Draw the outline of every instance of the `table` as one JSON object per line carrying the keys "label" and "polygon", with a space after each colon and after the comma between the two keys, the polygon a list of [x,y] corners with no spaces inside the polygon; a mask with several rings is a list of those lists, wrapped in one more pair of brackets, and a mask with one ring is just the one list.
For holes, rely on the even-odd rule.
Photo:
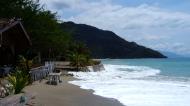
{"label": "table", "polygon": [[62,82],[60,78],[60,77],[62,73],[60,72],[58,73],[49,73],[49,78],[48,79],[50,84],[54,83],[59,84],[61,82]]}

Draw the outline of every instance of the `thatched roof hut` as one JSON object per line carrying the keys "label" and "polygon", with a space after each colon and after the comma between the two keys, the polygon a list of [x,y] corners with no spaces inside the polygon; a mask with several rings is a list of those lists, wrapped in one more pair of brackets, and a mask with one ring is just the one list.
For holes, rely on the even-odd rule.
{"label": "thatched roof hut", "polygon": [[14,64],[16,58],[16,54],[17,55],[26,49],[31,46],[31,41],[29,37],[20,20],[10,19],[11,20],[4,19],[0,19],[0,65],[10,64]]}

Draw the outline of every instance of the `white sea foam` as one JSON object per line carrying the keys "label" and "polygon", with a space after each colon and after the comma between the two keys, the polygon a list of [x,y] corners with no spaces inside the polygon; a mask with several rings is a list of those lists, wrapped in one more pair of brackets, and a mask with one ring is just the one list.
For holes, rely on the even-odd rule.
{"label": "white sea foam", "polygon": [[125,105],[130,106],[189,106],[190,104],[190,86],[189,82],[185,82],[166,80],[161,80],[145,79],[148,77],[155,77],[155,78],[159,77],[160,70],[142,66],[136,66],[116,65],[105,65],[105,71],[97,72],[72,72],[76,78],[78,78],[82,80],[72,81],[70,83],[81,86],[81,88],[86,89],[92,89],[95,91],[94,94],[106,97],[118,99],[119,101]]}

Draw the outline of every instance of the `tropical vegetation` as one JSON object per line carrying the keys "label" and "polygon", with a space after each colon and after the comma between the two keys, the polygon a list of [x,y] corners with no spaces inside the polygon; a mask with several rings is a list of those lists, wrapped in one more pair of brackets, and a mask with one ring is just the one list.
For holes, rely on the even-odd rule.
{"label": "tropical vegetation", "polygon": [[14,94],[16,94],[21,93],[22,89],[28,84],[28,77],[29,79],[28,73],[27,75],[24,71],[18,70],[16,72],[10,75],[9,74],[7,79],[11,85],[12,85],[14,90]]}
{"label": "tropical vegetation", "polygon": [[76,67],[76,69],[79,71],[80,70],[84,67],[88,65],[88,62],[89,64],[91,60],[90,59],[90,53],[88,49],[84,44],[78,42],[74,42],[76,43],[71,44],[71,46],[68,53],[68,60],[70,61],[70,65]]}
{"label": "tropical vegetation", "polygon": [[26,30],[32,41],[32,47],[31,47],[33,51],[42,53],[41,54],[42,58],[56,58],[56,56],[61,55],[66,55],[65,49],[69,48],[68,47],[68,43],[70,42],[70,35],[62,31],[59,27],[59,25],[56,13],[52,13],[51,11],[47,10],[44,9],[43,5],[39,4],[39,0],[0,0],[0,18],[4,18],[8,19],[15,18],[20,18]]}
{"label": "tropical vegetation", "polygon": [[89,71],[86,68],[86,66],[88,66],[100,64],[100,61],[91,59],[90,52],[89,50],[83,43],[79,42],[74,42],[71,46],[69,50],[68,57],[69,62],[70,60],[70,65],[76,67],[76,70],[79,71]]}
{"label": "tropical vegetation", "polygon": [[31,51],[37,54],[41,54],[42,61],[53,59],[54,60],[69,60],[71,61],[71,65],[77,67],[78,70],[80,68],[78,67],[83,67],[88,64],[90,63],[90,54],[87,48],[81,43],[73,43],[73,41],[69,33],[63,30],[60,25],[57,14],[45,9],[44,10],[44,6],[40,4],[39,0],[1,0],[0,3],[1,7],[0,8],[0,18],[7,18],[5,19],[17,18],[21,19],[22,22],[32,42],[32,46],[30,48],[30,52],[27,51],[29,50],[24,50],[22,54],[21,55],[23,56],[19,56],[19,61],[17,65],[19,65],[20,70],[24,70],[29,75],[30,68],[33,61],[34,56],[37,56],[32,54]]}

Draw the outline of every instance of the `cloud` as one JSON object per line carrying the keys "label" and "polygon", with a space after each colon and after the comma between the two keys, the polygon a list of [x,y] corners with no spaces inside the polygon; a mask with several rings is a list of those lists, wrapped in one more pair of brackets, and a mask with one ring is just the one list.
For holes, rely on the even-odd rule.
{"label": "cloud", "polygon": [[101,2],[93,2],[89,3],[85,3],[81,5],[83,7],[76,7],[76,9],[83,10],[85,10],[84,11],[77,15],[67,19],[67,20],[71,20],[80,23],[86,23],[107,29],[110,29],[109,25],[117,25],[120,29],[125,30],[135,29],[148,28],[164,28],[162,27],[169,28],[179,28],[190,27],[190,15],[188,14],[181,13],[177,12],[173,12],[173,13],[163,10],[157,7],[150,6],[145,4],[135,7],[125,7],[120,5],[110,4],[105,4]]}
{"label": "cloud", "polygon": [[155,35],[151,35],[147,34],[149,35],[144,34],[143,38],[136,39],[139,41],[143,40],[144,41],[154,41],[152,40],[156,41],[154,40],[160,40],[170,38],[167,36]]}
{"label": "cloud", "polygon": [[178,42],[172,44],[170,43],[164,42],[166,43],[161,43],[153,45],[150,45],[153,47],[150,47],[158,50],[159,50],[172,52],[183,55],[190,55],[190,50],[184,43]]}
{"label": "cloud", "polygon": [[151,28],[190,28],[190,15],[188,14],[177,12],[171,12],[160,8],[155,6],[151,6],[146,4],[142,4],[138,6],[134,7],[129,7],[116,4],[114,4],[109,0],[93,0],[95,1],[87,0],[43,0],[44,3],[48,4],[49,7],[54,10],[59,10],[57,11],[61,12],[60,10],[61,8],[64,13],[65,11],[64,9],[68,9],[71,11],[80,11],[80,13],[74,15],[67,18],[61,17],[65,20],[74,21],[78,23],[84,23],[96,26],[105,29],[115,29],[117,26],[117,29],[126,30],[138,29]]}
{"label": "cloud", "polygon": [[52,6],[57,10],[70,8],[70,5],[66,3],[62,2],[60,2],[56,1],[52,3]]}

